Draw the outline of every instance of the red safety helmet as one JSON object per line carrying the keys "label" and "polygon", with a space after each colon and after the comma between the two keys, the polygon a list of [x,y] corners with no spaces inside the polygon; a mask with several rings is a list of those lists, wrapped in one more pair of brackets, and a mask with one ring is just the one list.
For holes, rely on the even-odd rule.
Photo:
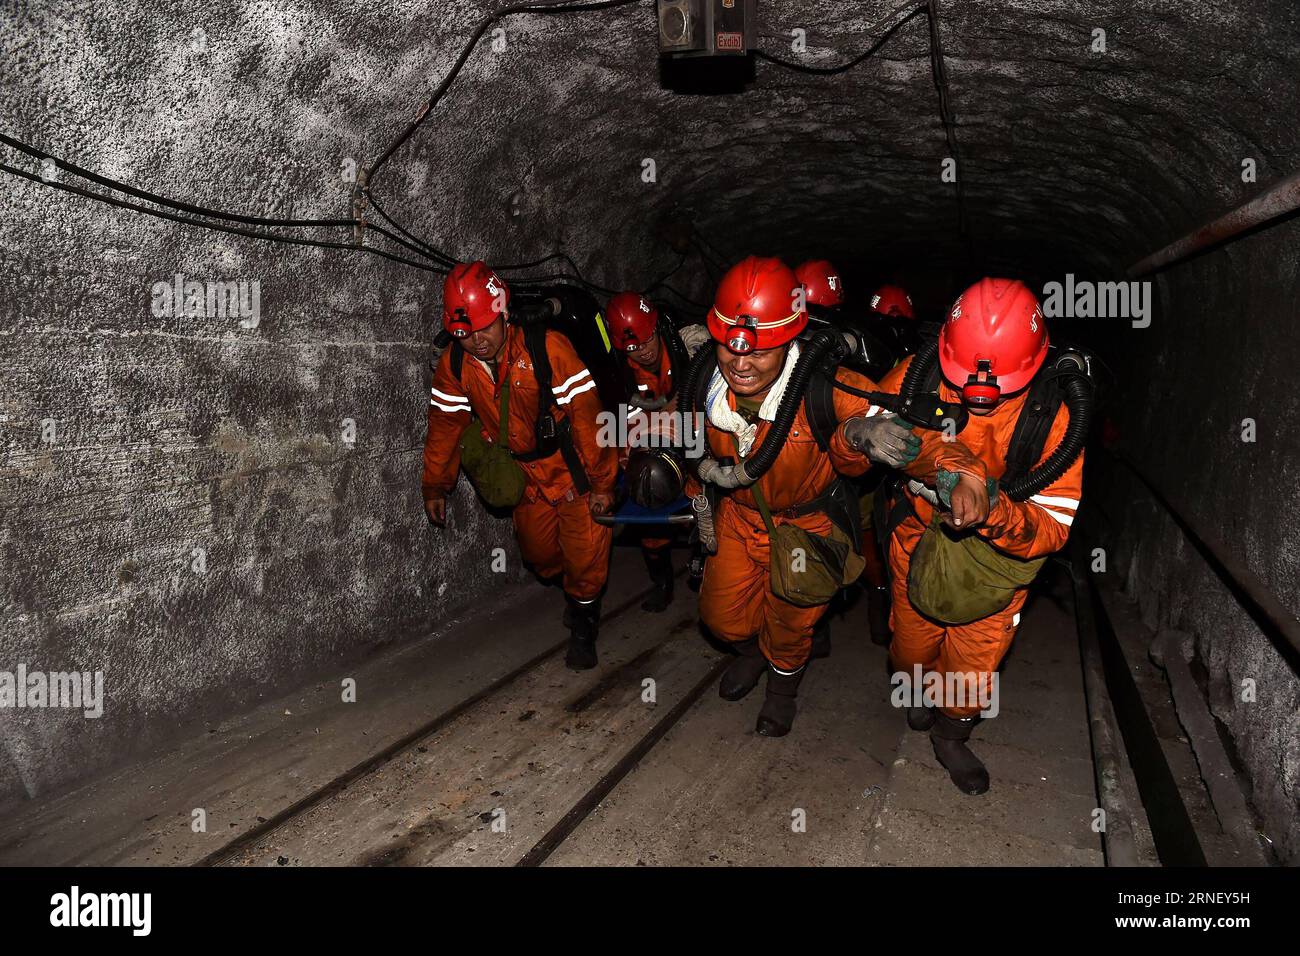
{"label": "red safety helmet", "polygon": [[915,315],[910,297],[902,287],[894,285],[884,285],[877,289],[871,298],[871,306],[872,310],[882,315],[902,317],[909,319],[914,319]]}
{"label": "red safety helmet", "polygon": [[457,338],[464,338],[491,325],[507,308],[510,296],[509,287],[482,261],[456,264],[444,281],[442,322],[448,333]]}
{"label": "red safety helmet", "polygon": [[706,321],[712,337],[737,354],[774,348],[792,341],[806,327],[808,320],[807,308],[796,308],[799,284],[792,270],[778,259],[750,256],[734,266],[723,276],[716,293],[714,306]]}
{"label": "red safety helmet", "polygon": [[1002,395],[1016,392],[1028,385],[1043,363],[1049,347],[1048,333],[1038,299],[1022,281],[1009,279],[984,278],[965,290],[955,302],[939,334],[939,358],[944,378],[962,389],[963,400],[971,406],[988,407],[996,405]]}
{"label": "red safety helmet", "polygon": [[843,282],[834,266],[828,260],[810,260],[799,265],[795,271],[796,277],[805,290],[807,303],[829,308],[843,304],[844,299]]}
{"label": "red safety helmet", "polygon": [[659,317],[657,309],[647,299],[635,292],[622,292],[611,297],[608,303],[605,316],[614,348],[623,351],[632,351],[652,340],[655,335]]}

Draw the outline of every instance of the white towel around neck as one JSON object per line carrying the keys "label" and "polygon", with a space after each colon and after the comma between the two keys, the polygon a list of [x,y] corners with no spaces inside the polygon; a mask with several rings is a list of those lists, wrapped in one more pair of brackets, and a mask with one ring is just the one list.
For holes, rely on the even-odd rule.
{"label": "white towel around neck", "polygon": [[[741,459],[747,457],[752,447],[757,430],[757,423],[749,423],[736,411],[731,408],[727,401],[728,386],[719,369],[715,369],[709,383],[706,400],[709,421],[718,428],[736,435]],[[773,421],[792,372],[799,356],[799,343],[791,343],[780,375],[767,394],[760,407],[757,417],[766,421]]]}

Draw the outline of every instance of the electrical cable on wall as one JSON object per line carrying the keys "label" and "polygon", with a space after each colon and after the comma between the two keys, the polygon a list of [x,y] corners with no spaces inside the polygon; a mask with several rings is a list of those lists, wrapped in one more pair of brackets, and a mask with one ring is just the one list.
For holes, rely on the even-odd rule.
{"label": "electrical cable on wall", "polygon": [[[348,251],[362,251],[397,263],[444,276],[455,262],[448,254],[421,240],[390,217],[380,204],[372,203],[381,217],[402,235],[372,223],[366,227],[431,262],[421,262],[378,247],[348,242],[332,242],[204,221],[169,210],[184,210],[230,222],[248,223],[279,227],[294,226],[353,227],[357,220],[283,219],[224,212],[176,200],[140,189],[97,174],[0,133],[0,142],[41,160],[51,160],[63,171],[72,173],[107,188],[145,199],[165,208],[158,209],[110,195],[47,179],[41,175],[0,162],[0,171],[93,201],[185,225],[282,244]],[[613,290],[587,280],[567,253],[557,252],[532,262],[516,263],[503,267],[507,269],[526,269],[561,258],[574,273],[516,279],[517,284],[569,281],[600,295],[613,295]],[[704,306],[672,287],[664,287],[698,309]]]}
{"label": "electrical cable on wall", "polygon": [[[403,236],[422,249],[425,254],[436,260],[449,269],[458,261],[453,257],[434,246],[414,235],[390,216],[383,207],[374,197],[370,197],[370,204],[380,216]],[[368,223],[367,228],[375,228]]]}
{"label": "electrical cable on wall", "polygon": [[969,259],[974,263],[976,255],[969,229],[964,187],[965,171],[960,155],[956,134],[956,127],[949,100],[947,73],[939,29],[939,0],[927,0],[927,12],[931,42],[930,47],[933,79],[939,96],[940,115],[949,152],[956,165],[955,187],[959,235],[963,242]]}
{"label": "electrical cable on wall", "polygon": [[[335,243],[232,228],[171,214],[63,184],[0,163],[0,170],[97,201],[182,223],[274,242],[339,249],[359,249],[426,271],[444,274],[458,258],[418,237],[389,214],[373,193],[373,177],[396,151],[426,122],[436,105],[454,83],[479,41],[493,24],[510,15],[525,13],[547,15],[626,7],[640,0],[598,0],[575,3],[566,0],[544,3],[534,1],[503,7],[485,16],[416,117],[359,178],[358,187],[368,203],[396,233],[356,216],[344,219],[288,219],[233,213],[172,199],[104,177],[0,133],[0,142],[41,161],[52,160],[59,168],[94,183],[179,212],[227,221],[268,227],[369,229],[431,262],[432,266],[362,243]],[[932,70],[940,98],[940,112],[949,149],[960,169],[953,119],[948,101],[947,78],[937,27],[938,0],[924,0],[900,6],[866,29],[869,34],[889,25],[872,46],[846,63],[833,67],[819,67],[796,63],[762,51],[754,51],[759,58],[799,72],[822,75],[841,74],[869,57],[903,24],[924,8],[930,21]],[[615,291],[588,280],[567,253],[557,252],[530,263],[516,263],[501,267],[505,270],[523,269],[561,258],[574,275],[548,277],[575,282],[588,290],[609,296]],[[725,267],[725,257],[693,228],[693,247],[708,272]],[[704,306],[667,284],[665,280],[680,269],[686,258],[684,253],[678,263],[645,291],[662,288],[695,307]],[[964,197],[964,185],[960,174],[957,179],[959,230],[970,248]],[[514,280],[527,283],[543,281],[534,277]]]}
{"label": "electrical cable on wall", "polygon": [[72,173],[98,185],[160,205],[191,214],[254,225],[293,227],[353,227],[354,219],[280,219],[226,212],[171,199],[105,177],[4,134],[0,132],[0,143],[34,158],[39,162],[52,161],[60,170]]}
{"label": "electrical cable on wall", "polygon": [[[273,233],[228,227],[167,212],[58,182],[0,162],[0,171],[96,201],[187,225],[284,244],[346,250],[362,250],[392,261],[444,275],[458,259],[416,236],[389,215],[366,186],[367,201],[397,233],[355,217],[336,219],[287,219],[228,212],[173,199],[105,177],[0,132],[0,142],[41,162],[52,161],[57,168],[103,187],[177,211],[220,220],[268,227],[369,229],[435,264],[429,265],[364,243],[343,243],[283,236]],[[477,43],[491,24],[514,13],[561,14],[627,6],[640,0],[601,0],[578,3],[558,2],[517,4],[487,15],[417,118],[367,171],[363,178],[367,180],[422,124],[434,106],[451,85]],[[561,252],[545,257],[541,262],[562,257],[575,275],[555,277],[573,281],[590,290],[609,295],[614,291],[587,280],[568,255]]]}
{"label": "electrical cable on wall", "polygon": [[845,72],[871,56],[895,31],[919,12],[925,10],[929,28],[931,72],[939,98],[939,112],[949,154],[956,165],[957,173],[955,187],[959,236],[971,261],[976,260],[976,251],[970,235],[964,184],[965,171],[961,160],[956,134],[956,126],[949,99],[949,86],[939,27],[939,0],[915,0],[896,9],[867,28],[866,33],[871,34],[890,21],[894,21],[872,46],[846,63],[833,67],[819,67],[788,60],[760,50],[755,52],[756,57],[796,72],[819,75],[835,75]]}
{"label": "electrical cable on wall", "polygon": [[928,0],[910,0],[912,1],[899,7],[866,28],[864,32],[870,36],[886,24],[890,24],[887,28],[867,50],[843,64],[832,67],[821,67],[789,60],[761,50],[755,50],[755,56],[766,61],[798,72],[821,75],[834,75],[846,72],[867,59],[881,47],[893,33],[916,14],[927,7]]}
{"label": "electrical cable on wall", "polygon": [[403,257],[377,247],[325,241],[259,232],[254,230],[191,219],[165,210],[151,208],[114,197],[93,192],[63,183],[47,181],[37,174],[0,162],[1,171],[53,188],[116,207],[130,209],[151,216],[187,225],[193,225],[219,232],[240,235],[258,239],[294,245],[367,252],[421,270],[440,273],[444,272],[425,263]]}
{"label": "electrical cable on wall", "polygon": [[426,122],[435,106],[453,83],[480,39],[493,24],[504,17],[520,13],[555,14],[573,12],[583,12],[627,6],[641,0],[599,0],[566,5],[567,0],[555,0],[550,3],[533,2],[512,5],[488,14],[467,41],[454,63],[415,118],[399,136],[380,154],[379,158],[366,169],[364,174],[365,188],[370,188],[377,173],[393,154]]}

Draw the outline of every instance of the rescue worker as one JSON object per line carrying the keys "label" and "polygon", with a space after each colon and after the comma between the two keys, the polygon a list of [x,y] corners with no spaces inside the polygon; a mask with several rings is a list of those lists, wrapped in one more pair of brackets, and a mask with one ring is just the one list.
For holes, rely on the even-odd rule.
{"label": "rescue worker", "polygon": [[843,283],[835,267],[827,259],[805,261],[795,269],[796,278],[804,290],[806,304],[824,309],[831,309],[842,305],[845,300]]}
{"label": "rescue worker", "polygon": [[872,311],[882,316],[912,320],[916,317],[910,297],[904,289],[896,285],[887,284],[878,288],[871,296],[870,304]]}
{"label": "rescue worker", "polygon": [[[929,730],[935,752],[958,788],[972,795],[988,790],[989,773],[967,744],[981,708],[978,695],[990,693],[993,676],[1015,637],[1028,587],[1017,588],[1009,603],[999,611],[969,623],[947,626],[918,612],[909,596],[909,573],[915,552],[934,515],[933,504],[910,486],[904,492],[910,514],[893,529],[888,550],[893,597],[891,659],[895,672],[913,673],[913,667],[959,681],[970,690],[963,701],[948,697],[940,708],[909,707],[908,723],[915,730]],[[984,278],[967,289],[954,303],[938,337],[938,361],[943,376],[937,392],[941,399],[964,402],[971,417],[956,439],[981,460],[989,477],[1004,476],[1011,440],[1031,386],[1048,353],[1049,339],[1041,308],[1032,291],[1017,280]],[[974,528],[974,534],[1002,554],[1021,559],[1040,559],[1064,547],[1081,496],[1083,460],[1081,455],[1060,476],[1026,501],[1015,501],[998,491],[986,518]],[[1070,419],[1069,409],[1062,403],[1050,426],[1038,465],[1060,444]],[[915,355],[896,367],[881,383],[881,391],[898,394]]]}
{"label": "rescue worker", "polygon": [[[660,332],[660,315],[656,307],[643,296],[633,292],[623,292],[612,296],[607,305],[605,316],[613,350],[622,354],[629,374],[631,391],[628,402],[632,409],[629,415],[629,428],[633,417],[652,411],[672,412],[675,408],[673,350]],[[674,537],[644,532],[640,540],[641,553],[654,588],[641,605],[643,610],[653,613],[663,612],[673,601],[674,575],[671,552]],[[621,453],[626,459],[627,449]]]}
{"label": "rescue worker", "polygon": [[933,339],[938,332],[939,323],[919,320],[910,296],[904,288],[898,285],[886,284],[877,288],[870,298],[870,307],[876,332],[891,346],[900,357],[916,353],[925,342]]}
{"label": "rescue worker", "polygon": [[[863,530],[861,555],[866,563],[860,579],[867,601],[869,632],[873,643],[883,647],[890,642],[889,621],[889,593],[886,569],[873,526],[875,491],[884,476],[882,469],[872,469],[858,480],[859,521]],[[796,275],[804,291],[808,306],[828,310],[843,306],[845,299],[843,281],[833,264],[823,259],[804,262],[796,270]],[[829,615],[823,615],[814,633],[813,658],[830,656]],[[879,296],[873,296],[873,309]]]}
{"label": "rescue worker", "polygon": [[[576,671],[595,667],[601,592],[606,582],[613,530],[592,519],[612,509],[617,468],[617,451],[597,442],[600,403],[593,378],[565,337],[551,330],[534,340],[543,341],[554,401],[543,403],[536,356],[522,327],[507,322],[510,290],[482,261],[456,264],[444,281],[442,322],[455,341],[440,357],[432,380],[422,486],[427,515],[435,526],[446,526],[446,499],[457,480],[466,438],[509,452],[501,467],[521,469],[512,475],[523,488],[511,513],[521,555],[544,581],[560,577],[567,602],[566,619],[571,633],[565,664]],[[550,449],[537,446],[549,432],[559,436]],[[501,429],[501,404],[506,406],[507,428]],[[539,427],[547,415],[553,419],[550,429]]]}
{"label": "rescue worker", "polygon": [[[773,550],[768,528],[791,524],[815,535],[834,537],[829,494],[838,474],[861,475],[873,460],[904,468],[908,474],[933,480],[939,467],[962,475],[952,497],[955,514],[970,521],[981,517],[984,471],[960,443],[945,443],[938,431],[916,437],[908,427],[856,395],[834,389],[835,425],[824,452],[818,443],[802,401],[772,466],[754,484],[723,490],[712,518],[718,550],[706,561],[700,595],[700,618],[716,637],[732,644],[737,656],[722,675],[718,692],[727,700],[740,700],[767,674],[766,695],[755,729],[760,735],[778,737],[789,732],[795,715],[797,692],[810,656],[813,629],[827,605],[801,606],[777,596],[772,589]],[[778,259],[749,257],[732,268],[721,280],[707,324],[715,343],[717,368],[707,382],[705,403],[707,456],[746,458],[767,439],[799,355],[796,340],[809,318],[798,297],[798,282],[792,270]],[[861,390],[875,390],[874,382],[854,372],[839,367],[836,380]]]}

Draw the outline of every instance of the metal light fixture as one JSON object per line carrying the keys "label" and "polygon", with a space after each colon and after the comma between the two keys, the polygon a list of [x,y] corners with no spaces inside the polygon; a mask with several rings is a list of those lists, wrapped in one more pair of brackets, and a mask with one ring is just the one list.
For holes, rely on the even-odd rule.
{"label": "metal light fixture", "polygon": [[659,46],[661,54],[685,57],[718,56],[745,56],[756,46],[756,0],[658,0]]}

